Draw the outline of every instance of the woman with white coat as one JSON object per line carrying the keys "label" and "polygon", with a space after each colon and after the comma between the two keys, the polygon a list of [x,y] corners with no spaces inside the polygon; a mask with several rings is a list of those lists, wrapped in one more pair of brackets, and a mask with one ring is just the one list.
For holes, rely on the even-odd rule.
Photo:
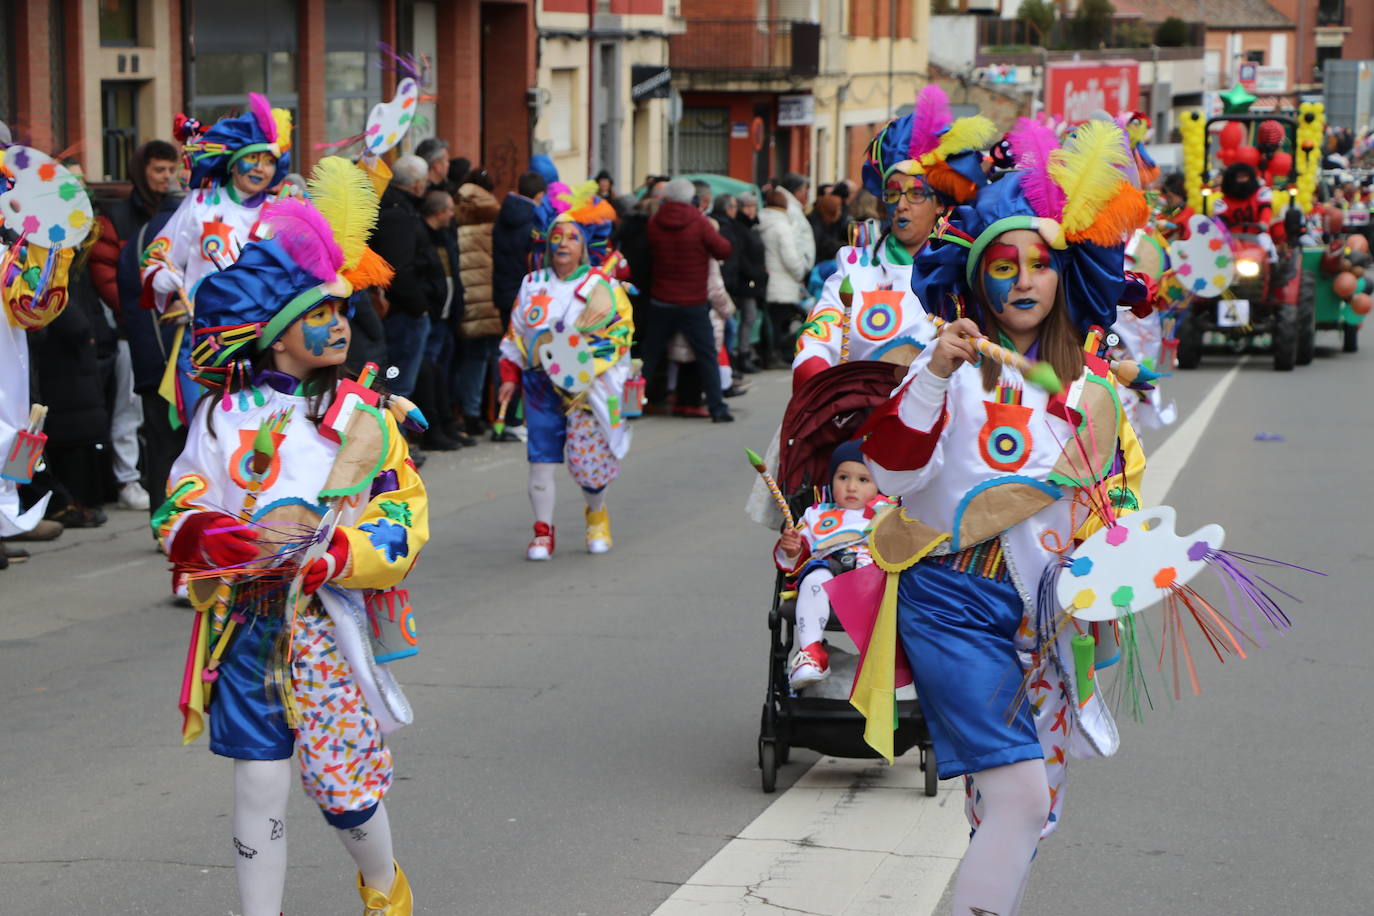
{"label": "woman with white coat", "polygon": [[768,278],[766,290],[766,305],[772,337],[771,343],[772,361],[767,368],[791,366],[794,339],[793,322],[802,319],[799,304],[803,297],[805,279],[809,268],[804,253],[800,248],[787,213],[789,194],[780,187],[768,192],[765,199],[767,206],[759,214],[758,230],[763,240]]}

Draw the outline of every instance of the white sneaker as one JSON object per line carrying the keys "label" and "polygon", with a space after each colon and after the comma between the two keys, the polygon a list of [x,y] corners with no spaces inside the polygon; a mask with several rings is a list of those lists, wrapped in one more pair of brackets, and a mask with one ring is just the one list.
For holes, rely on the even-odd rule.
{"label": "white sneaker", "polygon": [[130,481],[122,486],[120,490],[117,505],[122,509],[138,511],[147,511],[150,507],[150,496],[138,481]]}
{"label": "white sneaker", "polygon": [[789,685],[795,691],[819,682],[829,677],[828,654],[821,643],[817,641],[797,651],[793,658],[789,678]]}

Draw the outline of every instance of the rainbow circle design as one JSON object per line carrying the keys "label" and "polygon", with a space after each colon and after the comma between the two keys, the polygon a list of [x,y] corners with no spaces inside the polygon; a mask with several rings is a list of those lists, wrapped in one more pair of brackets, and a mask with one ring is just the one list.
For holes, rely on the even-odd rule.
{"label": "rainbow circle design", "polygon": [[806,324],[804,332],[804,336],[826,343],[833,339],[835,330],[843,320],[843,314],[840,309],[832,306],[827,306],[818,310]]}
{"label": "rainbow circle design", "polygon": [[858,316],[857,327],[860,334],[867,339],[875,341],[883,341],[895,335],[901,327],[901,307],[881,302],[875,302],[864,306]]}
{"label": "rainbow circle design", "polygon": [[402,613],[402,618],[400,622],[399,630],[402,637],[410,646],[418,646],[418,633],[413,609],[407,604]]}
{"label": "rainbow circle design", "polygon": [[995,462],[1010,465],[1018,464],[1025,454],[1027,445],[1024,431],[1012,426],[996,426],[988,435],[989,451]]}
{"label": "rainbow circle design", "polygon": [[542,324],[549,315],[546,309],[542,304],[536,303],[532,303],[528,308],[525,316],[527,325],[532,327]]}
{"label": "rainbow circle design", "polygon": [[821,514],[813,526],[813,531],[820,536],[825,536],[839,529],[843,523],[844,515],[843,510],[831,510]]}

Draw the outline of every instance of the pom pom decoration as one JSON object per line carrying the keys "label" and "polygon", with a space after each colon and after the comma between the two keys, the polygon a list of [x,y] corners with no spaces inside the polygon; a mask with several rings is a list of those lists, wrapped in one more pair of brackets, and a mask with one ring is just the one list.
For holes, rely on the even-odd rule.
{"label": "pom pom decoration", "polygon": [[298,267],[324,283],[329,283],[336,278],[344,260],[343,251],[335,240],[329,223],[315,208],[303,200],[288,198],[267,206],[263,219],[272,230],[275,238]]}
{"label": "pom pom decoration", "polygon": [[918,96],[914,107],[908,151],[908,159],[918,159],[934,150],[941,144],[941,136],[949,127],[953,119],[948,97],[938,86],[932,83],[924,88]]}

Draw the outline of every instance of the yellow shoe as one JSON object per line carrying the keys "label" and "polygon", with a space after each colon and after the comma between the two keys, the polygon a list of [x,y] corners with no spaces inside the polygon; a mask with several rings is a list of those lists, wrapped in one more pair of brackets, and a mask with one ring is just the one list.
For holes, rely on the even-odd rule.
{"label": "yellow shoe", "polygon": [[395,877],[389,894],[384,894],[376,889],[365,886],[360,873],[357,879],[357,887],[364,906],[364,916],[413,916],[413,897],[406,877],[400,866],[395,864]]}
{"label": "yellow shoe", "polygon": [[589,509],[583,509],[587,527],[586,533],[587,552],[594,554],[602,554],[608,552],[612,545],[612,540],[609,513],[607,508],[604,506],[595,512]]}

